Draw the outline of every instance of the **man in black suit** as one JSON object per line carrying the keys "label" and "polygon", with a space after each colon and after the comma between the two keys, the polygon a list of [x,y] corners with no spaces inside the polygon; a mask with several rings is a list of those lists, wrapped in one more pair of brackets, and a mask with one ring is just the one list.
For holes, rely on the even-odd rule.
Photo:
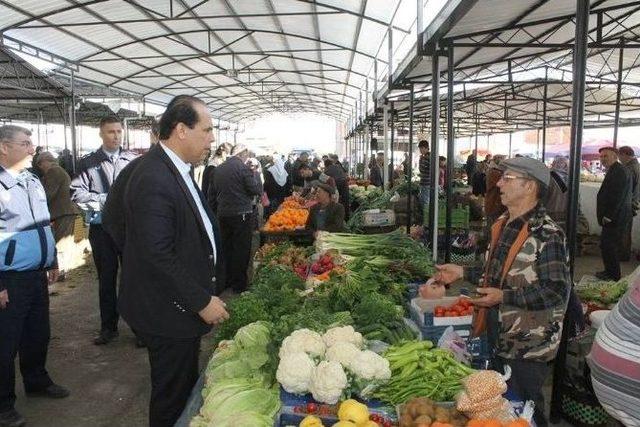
{"label": "man in black suit", "polygon": [[631,177],[619,160],[617,148],[609,147],[604,147],[599,150],[602,165],[607,169],[605,178],[597,195],[597,221],[602,226],[601,239],[601,253],[604,266],[604,271],[596,273],[596,277],[603,280],[619,280],[621,276],[619,247],[623,232],[627,227],[628,222],[632,220],[631,198],[632,184]]}
{"label": "man in black suit", "polygon": [[173,426],[187,402],[191,390],[197,380],[200,337],[210,331],[212,325],[218,324],[228,318],[224,303],[214,295],[218,272],[222,257],[217,223],[189,173],[191,165],[200,162],[213,140],[211,117],[204,103],[196,98],[188,96],[178,96],[170,102],[160,121],[159,146],[146,154],[131,174],[125,194],[125,230],[123,268],[118,308],[123,318],[147,345],[151,369],[150,427]]}

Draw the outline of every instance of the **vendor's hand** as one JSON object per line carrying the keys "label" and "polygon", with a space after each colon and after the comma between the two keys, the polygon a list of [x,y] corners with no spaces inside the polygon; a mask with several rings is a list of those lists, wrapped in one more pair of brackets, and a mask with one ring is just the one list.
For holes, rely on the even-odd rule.
{"label": "vendor's hand", "polygon": [[501,289],[490,287],[483,287],[481,288],[477,288],[477,293],[485,295],[479,298],[471,299],[471,303],[476,306],[483,307],[491,307],[502,303],[503,299],[503,292]]}
{"label": "vendor's hand", "polygon": [[203,309],[199,313],[200,317],[204,320],[205,323],[212,325],[216,325],[228,319],[229,315],[225,308],[226,304],[218,297],[211,297],[209,304]]}
{"label": "vendor's hand", "polygon": [[437,271],[434,277],[435,281],[441,284],[450,284],[462,278],[463,276],[463,269],[461,266],[454,264],[444,264],[442,265],[436,265],[435,267]]}
{"label": "vendor's hand", "polygon": [[47,272],[48,280],[48,284],[51,285],[55,283],[58,280],[59,276],[59,269],[55,268],[57,269],[52,269]]}
{"label": "vendor's hand", "polygon": [[6,289],[0,292],[0,309],[4,309],[6,308],[9,301],[8,291]]}

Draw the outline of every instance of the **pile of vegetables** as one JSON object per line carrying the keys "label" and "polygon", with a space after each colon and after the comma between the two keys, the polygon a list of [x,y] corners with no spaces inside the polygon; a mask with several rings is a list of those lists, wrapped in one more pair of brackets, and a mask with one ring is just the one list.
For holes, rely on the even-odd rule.
{"label": "pile of vegetables", "polygon": [[473,305],[470,299],[465,297],[460,297],[455,303],[449,306],[436,306],[434,309],[434,317],[455,317],[473,315]]}
{"label": "pile of vegetables", "polygon": [[606,306],[617,303],[620,298],[625,294],[628,288],[628,282],[626,278],[624,278],[616,282],[612,281],[602,281],[592,282],[585,285],[581,284],[575,287],[576,292],[583,302],[592,302]]}
{"label": "pile of vegetables", "polygon": [[214,426],[221,427],[235,427],[239,425],[249,425],[257,427],[272,427],[274,418],[280,408],[280,403],[278,389],[273,387],[273,373],[275,364],[273,356],[273,343],[271,335],[271,324],[264,322],[256,322],[239,329],[232,341],[221,343],[208,364],[205,373],[205,386],[202,392],[204,402],[198,415],[191,420],[190,427],[201,427]]}
{"label": "pile of vegetables", "polygon": [[464,427],[468,420],[466,416],[455,409],[443,407],[435,403],[431,399],[424,397],[417,397],[411,399],[401,406],[399,413],[399,427]]}
{"label": "pile of vegetables", "polygon": [[405,282],[426,280],[435,273],[430,251],[420,243],[412,239],[398,230],[389,233],[369,235],[363,235],[340,233],[319,232],[316,238],[315,246],[318,252],[323,252],[336,249],[343,257],[357,257],[366,263],[391,270],[397,277]]}
{"label": "pile of vegetables", "polygon": [[391,379],[374,392],[373,396],[384,402],[392,404],[400,404],[414,397],[426,397],[439,402],[452,401],[462,388],[461,380],[475,371],[456,360],[450,351],[441,349],[433,349],[431,341],[415,341],[389,347],[383,356],[389,361],[392,374]]}
{"label": "pile of vegetables", "polygon": [[298,329],[283,340],[279,353],[280,361],[276,374],[276,378],[286,392],[297,394],[310,393],[317,402],[332,404],[349,397],[354,393],[362,394],[391,378],[389,363],[385,358],[369,350],[365,350],[363,337],[350,326],[330,328],[323,334],[307,329]]}
{"label": "pile of vegetables", "polygon": [[[332,427],[390,427],[393,425],[391,420],[377,414],[371,414],[368,409],[367,406],[353,399],[348,399],[341,403],[337,412],[338,422],[332,425]],[[309,415],[302,420],[298,427],[325,427],[320,418],[314,415]]]}
{"label": "pile of vegetables", "polygon": [[293,208],[283,208],[278,210],[270,216],[265,225],[263,230],[267,232],[292,231],[305,228],[309,212],[307,209]]}
{"label": "pile of vegetables", "polygon": [[307,258],[310,254],[307,248],[298,247],[289,242],[285,242],[277,244],[266,244],[260,248],[256,254],[256,260],[264,264],[273,265],[271,266],[280,265],[287,266],[293,269],[302,265],[306,265]]}

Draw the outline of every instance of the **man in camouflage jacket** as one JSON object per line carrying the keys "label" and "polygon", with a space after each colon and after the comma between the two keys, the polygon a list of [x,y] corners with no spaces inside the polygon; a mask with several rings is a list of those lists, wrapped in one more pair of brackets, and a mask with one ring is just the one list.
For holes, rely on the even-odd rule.
{"label": "man in camouflage jacket", "polygon": [[[478,293],[484,295],[472,301],[477,307],[488,308],[487,325],[488,338],[495,351],[495,366],[499,369],[507,365],[511,366],[512,374],[509,385],[523,400],[533,400],[536,404],[535,420],[538,425],[546,425],[544,414],[544,401],[541,390],[550,369],[549,363],[555,358],[561,338],[562,325],[570,290],[570,278],[565,236],[562,230],[547,214],[543,205],[550,178],[548,167],[536,160],[523,157],[506,160],[500,166],[504,173],[497,184],[500,189],[502,202],[508,209],[494,225],[498,237],[493,248],[488,248],[485,268],[462,267],[451,264],[438,266],[437,280],[442,283],[450,283],[463,277],[472,283],[479,283],[484,271],[487,287],[478,288]],[[503,269],[510,250],[517,241],[521,231],[526,233],[517,253],[503,278]]]}

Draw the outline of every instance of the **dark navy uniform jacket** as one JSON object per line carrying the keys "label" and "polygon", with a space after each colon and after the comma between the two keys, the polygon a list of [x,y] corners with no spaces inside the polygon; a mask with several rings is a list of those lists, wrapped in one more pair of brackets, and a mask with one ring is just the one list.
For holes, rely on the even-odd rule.
{"label": "dark navy uniform jacket", "polygon": [[101,211],[110,188],[121,171],[134,159],[138,156],[136,153],[120,149],[119,153],[112,160],[101,147],[99,149],[80,159],[77,169],[78,173],[73,179],[70,186],[72,201],[76,203],[85,211],[87,223],[96,224],[101,224]]}
{"label": "dark navy uniform jacket", "polygon": [[0,166],[0,290],[2,290],[2,275],[11,272],[20,272],[44,270],[57,267],[56,258],[55,242],[50,223],[50,218],[45,191],[39,179],[29,171],[24,171],[17,178]]}

